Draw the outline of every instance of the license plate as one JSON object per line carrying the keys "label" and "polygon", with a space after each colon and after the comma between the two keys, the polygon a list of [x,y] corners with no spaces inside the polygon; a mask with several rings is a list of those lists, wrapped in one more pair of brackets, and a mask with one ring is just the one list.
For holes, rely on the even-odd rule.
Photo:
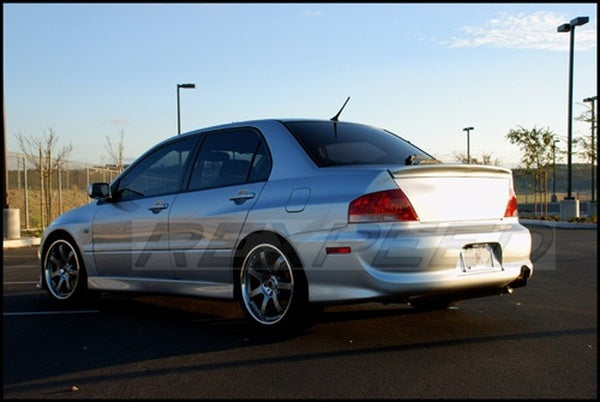
{"label": "license plate", "polygon": [[460,257],[462,264],[462,271],[468,273],[495,270],[501,269],[501,265],[494,256],[492,245],[486,244],[473,244],[475,245],[470,245],[462,249]]}

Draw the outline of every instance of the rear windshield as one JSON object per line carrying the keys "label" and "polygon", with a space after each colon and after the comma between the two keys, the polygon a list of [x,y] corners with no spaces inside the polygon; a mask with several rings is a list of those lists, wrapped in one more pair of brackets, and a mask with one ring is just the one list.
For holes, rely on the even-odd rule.
{"label": "rear windshield", "polygon": [[318,167],[324,167],[350,165],[375,165],[379,164],[392,165],[406,165],[417,164],[423,161],[437,162],[432,156],[398,136],[385,130],[369,126],[353,123],[325,121],[294,121],[292,122],[283,122]]}

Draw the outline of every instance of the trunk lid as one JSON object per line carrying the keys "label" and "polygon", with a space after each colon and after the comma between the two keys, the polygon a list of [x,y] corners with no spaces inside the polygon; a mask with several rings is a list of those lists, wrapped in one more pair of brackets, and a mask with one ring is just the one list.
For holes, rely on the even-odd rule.
{"label": "trunk lid", "polygon": [[513,188],[511,170],[493,166],[454,164],[429,164],[412,166],[389,170],[395,182],[409,199],[421,222],[460,221],[503,219]]}

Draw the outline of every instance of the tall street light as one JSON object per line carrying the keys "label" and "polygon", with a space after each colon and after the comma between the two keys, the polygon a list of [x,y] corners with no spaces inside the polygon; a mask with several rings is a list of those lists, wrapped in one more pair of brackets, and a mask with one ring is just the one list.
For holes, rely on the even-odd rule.
{"label": "tall street light", "polygon": [[583,99],[584,102],[591,102],[591,142],[590,146],[591,164],[591,201],[594,202],[595,200],[595,187],[594,189],[595,181],[594,173],[595,167],[594,169],[595,155],[594,142],[595,120],[595,112],[594,103],[597,99],[597,96],[594,96]]}
{"label": "tall street light", "polygon": [[467,127],[462,129],[464,130],[462,131],[466,131],[467,135],[467,159],[469,165],[471,163],[470,154],[470,131],[474,129],[474,127]]}
{"label": "tall street light", "polygon": [[566,23],[558,27],[557,28],[557,32],[570,32],[569,82],[568,97],[568,137],[567,152],[568,174],[567,199],[573,199],[572,194],[572,107],[573,99],[572,101],[573,93],[573,64],[574,42],[575,27],[583,25],[589,21],[589,17],[578,17],[571,20],[570,23]]}
{"label": "tall street light", "polygon": [[195,84],[193,83],[186,83],[184,84],[177,84],[177,123],[178,135],[179,135],[181,131],[180,130],[180,88],[195,88]]}

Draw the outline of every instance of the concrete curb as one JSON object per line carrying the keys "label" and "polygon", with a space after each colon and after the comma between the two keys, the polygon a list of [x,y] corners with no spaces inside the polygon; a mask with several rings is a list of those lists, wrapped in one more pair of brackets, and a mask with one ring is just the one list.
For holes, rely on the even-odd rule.
{"label": "concrete curb", "polygon": [[24,247],[35,246],[40,245],[41,239],[42,238],[23,238],[21,239],[14,239],[10,240],[4,239],[3,242],[3,249],[12,248],[19,248]]}

